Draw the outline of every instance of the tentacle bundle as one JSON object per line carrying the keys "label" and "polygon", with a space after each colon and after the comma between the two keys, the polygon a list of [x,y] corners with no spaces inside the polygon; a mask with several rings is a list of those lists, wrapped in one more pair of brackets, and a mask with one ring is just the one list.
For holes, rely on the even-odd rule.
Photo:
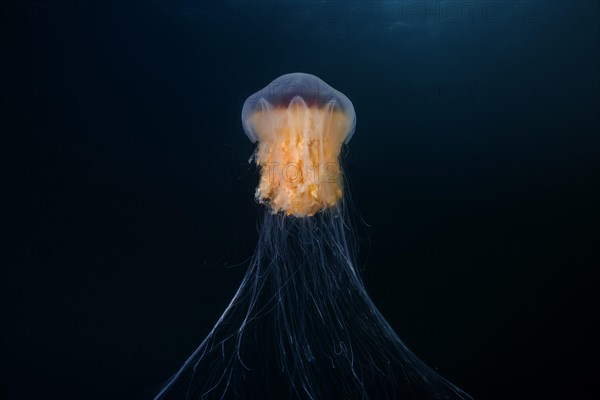
{"label": "tentacle bundle", "polygon": [[337,206],[307,218],[288,217],[281,213],[264,212],[257,249],[239,289],[215,327],[181,369],[165,386],[156,399],[395,399],[412,400],[445,399],[469,399],[465,393],[442,378],[420,361],[402,342],[382,316],[369,297],[353,263],[353,249],[347,238],[350,232],[341,207]]}

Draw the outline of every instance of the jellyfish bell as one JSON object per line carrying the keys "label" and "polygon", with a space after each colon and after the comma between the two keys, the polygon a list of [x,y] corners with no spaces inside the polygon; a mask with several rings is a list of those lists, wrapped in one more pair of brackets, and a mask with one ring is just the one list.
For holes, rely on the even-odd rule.
{"label": "jellyfish bell", "polygon": [[282,107],[286,107],[293,102],[294,98],[300,98],[309,106],[323,106],[327,104],[332,103],[339,107],[338,110],[348,116],[351,121],[350,129],[346,133],[345,143],[347,143],[352,137],[356,123],[356,119],[354,109],[350,100],[342,93],[336,90],[319,78],[314,75],[305,73],[289,73],[281,76],[277,78],[264,88],[249,96],[243,106],[242,113],[242,121],[244,130],[246,134],[252,142],[256,142],[259,138],[252,126],[247,123],[248,117],[258,110],[268,105]]}
{"label": "jellyfish bell", "polygon": [[300,217],[313,216],[316,212],[335,206],[343,196],[343,190],[339,162],[339,156],[342,144],[350,140],[355,130],[356,118],[353,105],[347,97],[314,75],[303,73],[292,73],[281,76],[247,99],[242,110],[242,122],[245,133],[252,142],[259,142],[254,159],[261,170],[261,177],[256,192],[257,201],[270,205],[272,211]]}

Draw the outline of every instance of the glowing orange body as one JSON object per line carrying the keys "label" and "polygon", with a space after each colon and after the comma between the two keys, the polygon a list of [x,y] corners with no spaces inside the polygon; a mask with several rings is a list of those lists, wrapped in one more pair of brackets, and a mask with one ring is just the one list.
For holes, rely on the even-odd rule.
{"label": "glowing orange body", "polygon": [[256,191],[256,197],[261,202],[269,204],[273,211],[301,217],[310,216],[323,209],[335,206],[342,196],[343,192],[339,161],[340,148],[348,133],[351,121],[347,115],[337,110],[333,104],[308,107],[301,98],[296,98],[286,107],[258,110],[250,116],[249,121],[257,135],[259,143],[256,154],[256,161],[261,169],[261,179]]}

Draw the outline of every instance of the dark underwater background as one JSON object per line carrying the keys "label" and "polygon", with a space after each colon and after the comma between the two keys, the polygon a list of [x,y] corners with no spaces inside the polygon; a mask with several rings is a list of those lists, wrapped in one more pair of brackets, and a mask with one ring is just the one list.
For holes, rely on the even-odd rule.
{"label": "dark underwater background", "polygon": [[0,170],[2,209],[0,247],[0,399],[146,399],[177,369],[208,333],[237,289],[257,240],[256,168],[247,162],[255,147],[243,134],[239,115],[245,98],[286,72],[313,73],[352,99],[357,115],[357,132],[344,152],[343,161],[356,211],[360,249],[358,262],[370,295],[396,332],[422,360],[477,399],[588,399],[598,394],[598,252],[600,56],[600,4],[595,1],[518,1],[390,2],[364,1],[212,1],[70,1],[4,1],[0,7]]}

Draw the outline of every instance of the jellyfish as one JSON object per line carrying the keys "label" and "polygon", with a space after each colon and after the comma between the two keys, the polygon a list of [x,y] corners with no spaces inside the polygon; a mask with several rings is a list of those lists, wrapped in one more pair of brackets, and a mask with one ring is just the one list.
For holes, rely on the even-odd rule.
{"label": "jellyfish", "polygon": [[368,295],[355,264],[356,246],[344,188],[345,176],[340,166],[341,150],[354,134],[357,120],[352,102],[343,94],[312,74],[292,73],[281,76],[246,100],[241,111],[244,134],[257,145],[252,158],[261,174],[254,197],[261,206],[258,243],[239,288],[211,331],[180,369],[162,387],[154,399],[462,399],[470,399],[469,395],[428,367],[407,348],[384,318]]}

